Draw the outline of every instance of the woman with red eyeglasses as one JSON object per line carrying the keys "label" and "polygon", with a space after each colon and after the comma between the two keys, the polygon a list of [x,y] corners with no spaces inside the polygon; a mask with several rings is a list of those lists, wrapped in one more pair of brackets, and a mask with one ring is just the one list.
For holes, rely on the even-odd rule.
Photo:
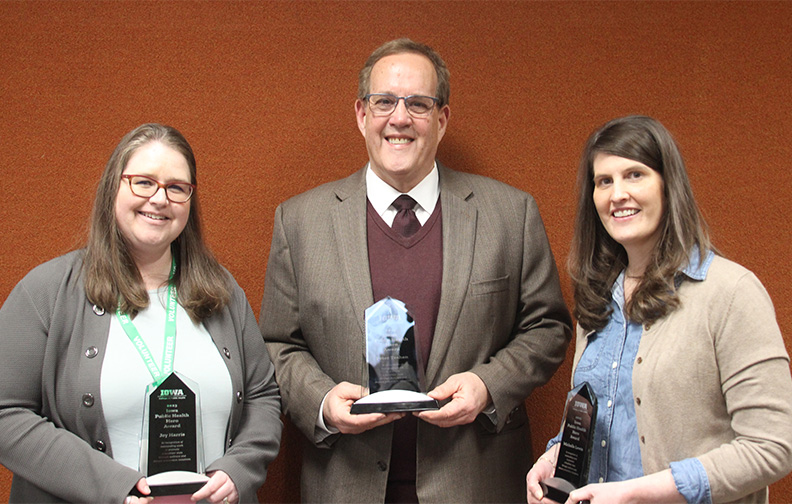
{"label": "woman with red eyeglasses", "polygon": [[[188,142],[176,129],[158,124],[145,124],[126,134],[110,157],[98,185],[87,246],[38,266],[20,281],[0,309],[0,462],[14,473],[10,502],[101,502],[130,504],[151,501],[154,489],[186,494],[182,499],[232,503],[256,501],[256,491],[264,482],[267,466],[277,455],[281,434],[280,399],[271,364],[252,311],[243,291],[207,249],[201,231],[195,158]],[[164,475],[167,485],[153,484]],[[176,497],[157,497],[157,502]]]}

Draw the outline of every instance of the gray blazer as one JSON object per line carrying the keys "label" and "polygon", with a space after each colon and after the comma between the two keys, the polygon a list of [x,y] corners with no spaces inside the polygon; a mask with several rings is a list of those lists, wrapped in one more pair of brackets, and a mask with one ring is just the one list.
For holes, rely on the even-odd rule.
{"label": "gray blazer", "polygon": [[[82,252],[76,251],[43,264],[34,269],[15,287],[0,310],[0,462],[14,473],[10,502],[94,502],[121,503],[143,474],[114,462],[100,396],[100,375],[111,317],[94,308],[87,300],[80,275]],[[256,492],[265,479],[267,465],[277,456],[282,428],[278,390],[273,377],[273,368],[257,327],[253,313],[242,290],[235,282],[231,302],[223,311],[205,321],[205,325],[227,365],[235,394],[228,429],[228,446],[225,456],[211,465],[207,470],[223,470],[233,479],[243,502],[257,502]]]}
{"label": "gray blazer", "polygon": [[[497,426],[488,420],[444,429],[419,421],[418,436],[417,485],[420,502],[525,502],[524,478],[532,461],[529,430],[524,402],[530,393],[549,379],[563,359],[571,335],[569,315],[562,298],[556,267],[536,204],[530,195],[488,178],[458,172],[439,166],[444,250],[442,292],[435,334],[425,376],[430,390],[457,372],[471,371],[480,376],[490,391],[497,413]],[[323,397],[339,381],[362,383],[365,348],[363,313],[374,302],[367,254],[365,169],[345,179],[326,184],[288,200],[277,208],[260,320],[261,328],[274,362],[285,411],[307,439],[303,456],[302,499],[311,502],[383,502],[393,429],[391,424],[356,435],[336,435],[318,447],[314,442],[315,424]]]}

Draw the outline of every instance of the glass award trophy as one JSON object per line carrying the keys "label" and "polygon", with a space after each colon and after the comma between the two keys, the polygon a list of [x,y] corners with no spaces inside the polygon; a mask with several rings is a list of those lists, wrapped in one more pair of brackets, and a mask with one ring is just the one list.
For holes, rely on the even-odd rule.
{"label": "glass award trophy", "polygon": [[543,493],[547,498],[559,503],[564,503],[568,498],[570,492],[587,484],[588,480],[589,466],[594,437],[597,409],[597,401],[593,391],[587,381],[568,392],[565,410],[562,434],[554,476],[545,480],[540,483]]}
{"label": "glass award trophy", "polygon": [[160,385],[152,384],[147,388],[145,402],[142,433],[140,443],[140,470],[145,474],[153,496],[191,495],[202,487],[209,479],[204,473],[203,436],[200,409],[199,390],[197,384],[173,371]]}
{"label": "glass award trophy", "polygon": [[387,296],[365,310],[366,352],[367,371],[364,375],[363,387],[369,393],[351,405],[351,414],[380,413],[431,410],[439,408],[438,401],[425,394],[423,357],[415,340],[415,322],[402,302]]}

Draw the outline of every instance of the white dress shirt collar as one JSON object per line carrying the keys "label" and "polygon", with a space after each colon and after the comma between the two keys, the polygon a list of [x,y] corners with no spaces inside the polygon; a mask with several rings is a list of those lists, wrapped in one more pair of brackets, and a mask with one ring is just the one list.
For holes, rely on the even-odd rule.
{"label": "white dress shirt collar", "polygon": [[[403,194],[378,177],[368,165],[366,175],[367,196],[375,210],[390,227],[397,211],[392,207],[393,200]],[[406,194],[413,198],[418,204],[415,209],[417,217],[422,226],[428,220],[435,208],[439,197],[439,174],[436,161],[431,172],[420,182]]]}

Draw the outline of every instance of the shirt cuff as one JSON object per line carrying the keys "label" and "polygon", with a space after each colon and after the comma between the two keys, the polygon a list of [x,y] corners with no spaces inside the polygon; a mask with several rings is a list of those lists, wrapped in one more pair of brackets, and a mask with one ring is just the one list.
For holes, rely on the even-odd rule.
{"label": "shirt cuff", "polygon": [[708,477],[702,463],[696,458],[689,458],[678,462],[672,462],[670,466],[672,474],[677,490],[685,499],[688,504],[711,504],[712,500]]}
{"label": "shirt cuff", "polygon": [[320,406],[315,426],[314,439],[315,443],[318,444],[322,443],[325,439],[332,435],[341,432],[336,428],[325,424],[323,416],[323,407],[329,393],[324,396]]}
{"label": "shirt cuff", "polygon": [[553,438],[549,441],[548,442],[546,446],[545,452],[549,450],[554,446],[559,443],[560,443],[562,435],[560,432],[556,437]]}
{"label": "shirt cuff", "polygon": [[482,412],[483,415],[487,417],[490,422],[495,426],[499,425],[498,424],[498,418],[496,409],[494,404],[490,403]]}

